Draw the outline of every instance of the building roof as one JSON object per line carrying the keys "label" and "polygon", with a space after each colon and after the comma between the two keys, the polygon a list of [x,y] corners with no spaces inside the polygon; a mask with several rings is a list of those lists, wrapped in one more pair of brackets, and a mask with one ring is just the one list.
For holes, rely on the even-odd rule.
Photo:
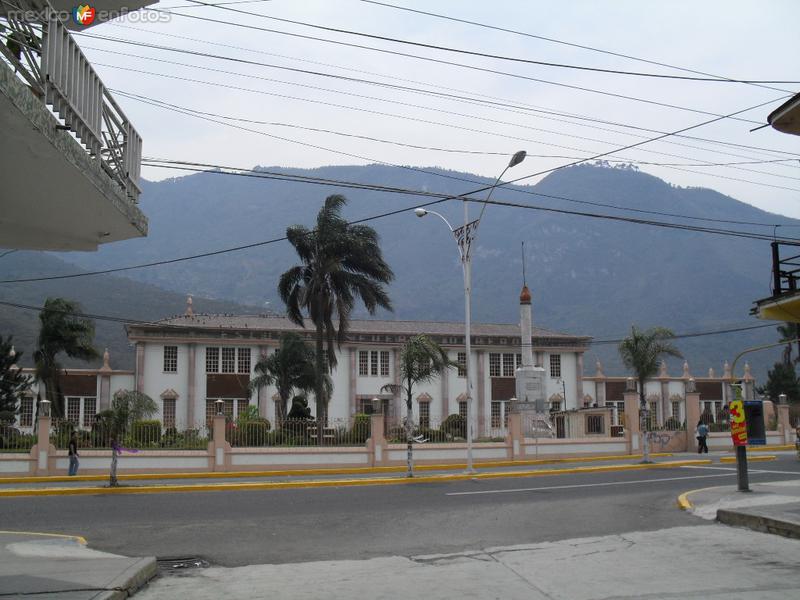
{"label": "building roof", "polygon": [[[151,325],[129,324],[129,330],[158,328],[162,326],[178,326],[196,329],[217,329],[284,331],[296,331],[302,329],[287,318],[267,315],[241,315],[196,314],[176,316],[161,320]],[[464,322],[411,321],[367,319],[352,319],[349,325],[349,334],[382,334],[415,335],[421,333],[440,335],[464,336]],[[519,324],[501,324],[473,323],[471,327],[472,336],[520,336]],[[588,342],[592,337],[568,334],[534,326],[533,337],[550,338],[558,338],[583,343]],[[307,319],[306,331],[313,331],[314,325]]]}

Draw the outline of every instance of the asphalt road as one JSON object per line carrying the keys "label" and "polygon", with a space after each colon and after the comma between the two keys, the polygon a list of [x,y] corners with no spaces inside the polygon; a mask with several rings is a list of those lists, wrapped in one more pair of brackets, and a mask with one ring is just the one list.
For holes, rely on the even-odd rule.
{"label": "asphalt road", "polygon": [[[701,520],[679,511],[675,505],[677,494],[696,488],[735,484],[735,464],[704,467],[551,476],[430,484],[259,491],[51,497],[7,498],[0,500],[0,528],[83,535],[92,548],[132,556],[201,557],[213,564],[225,566],[457,552],[474,549],[703,524]],[[800,478],[800,461],[785,453],[776,461],[750,464],[752,483]]]}

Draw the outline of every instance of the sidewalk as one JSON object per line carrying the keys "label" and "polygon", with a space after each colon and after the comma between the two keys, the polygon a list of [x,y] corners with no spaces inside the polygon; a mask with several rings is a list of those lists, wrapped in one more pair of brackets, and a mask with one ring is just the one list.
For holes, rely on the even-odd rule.
{"label": "sidewalk", "polygon": [[696,455],[681,456],[679,460],[662,454],[651,464],[641,464],[641,457],[602,457],[606,460],[580,459],[541,461],[500,462],[477,465],[476,474],[463,473],[463,465],[429,465],[416,469],[414,479],[407,479],[404,468],[391,469],[333,470],[322,472],[318,470],[279,472],[278,471],[229,473],[177,473],[138,475],[127,478],[120,477],[120,487],[109,488],[106,477],[0,478],[0,498],[9,497],[43,495],[69,495],[244,490],[367,485],[390,485],[515,477],[528,477],[574,473],[672,468],[688,465],[706,465],[712,463],[711,459],[698,459]]}
{"label": "sidewalk", "polygon": [[126,598],[154,577],[157,569],[155,558],[131,558],[89,549],[82,538],[70,536],[0,531],[0,598],[55,598],[71,600],[113,600]]}
{"label": "sidewalk", "polygon": [[690,491],[681,495],[678,500],[680,507],[697,516],[709,520],[716,520],[729,525],[748,528],[767,533],[772,533],[800,540],[800,479],[786,481],[750,484],[751,492],[739,492],[735,486],[721,486]]}

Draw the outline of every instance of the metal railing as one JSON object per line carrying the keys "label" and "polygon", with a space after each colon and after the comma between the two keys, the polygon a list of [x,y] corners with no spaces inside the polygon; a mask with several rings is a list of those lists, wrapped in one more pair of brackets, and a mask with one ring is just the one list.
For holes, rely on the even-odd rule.
{"label": "metal railing", "polygon": [[[206,450],[212,433],[202,424],[180,431],[173,427],[164,428],[159,421],[134,422],[126,431],[117,434],[117,442],[122,448],[141,450],[158,450],[162,449],[181,450]],[[90,429],[79,429],[69,420],[53,420],[50,435],[51,442],[57,449],[67,449],[72,432],[77,431],[77,441],[79,449],[110,449],[112,444],[113,431],[101,421],[96,421]]]}
{"label": "metal railing", "polygon": [[115,101],[55,11],[48,9],[27,10],[25,0],[15,0],[14,4],[4,2],[0,14],[0,54],[37,97],[43,100],[73,133],[91,156],[97,159],[108,176],[119,185],[131,201],[138,203],[142,145],[141,137]]}
{"label": "metal railing", "polygon": [[[461,415],[453,414],[439,420],[428,417],[421,427],[419,421],[412,421],[412,436],[416,443],[466,443],[466,429],[467,419]],[[404,417],[401,422],[387,428],[384,434],[387,442],[397,444],[404,444],[408,441]]]}
{"label": "metal railing", "polygon": [[363,446],[370,437],[371,427],[369,418],[362,418],[329,420],[328,425],[322,426],[315,420],[291,419],[284,420],[273,429],[269,421],[262,419],[240,422],[233,421],[226,423],[225,438],[232,447],[280,447],[325,446]]}
{"label": "metal railing", "polygon": [[37,442],[37,435],[29,433],[24,433],[12,425],[6,424],[0,424],[0,453],[5,453],[28,452]]}
{"label": "metal railing", "polygon": [[[798,280],[800,280],[800,245],[777,242],[771,242],[773,270],[772,297],[777,297],[789,293],[795,293],[798,289]],[[782,245],[786,250],[782,256],[781,249]]]}

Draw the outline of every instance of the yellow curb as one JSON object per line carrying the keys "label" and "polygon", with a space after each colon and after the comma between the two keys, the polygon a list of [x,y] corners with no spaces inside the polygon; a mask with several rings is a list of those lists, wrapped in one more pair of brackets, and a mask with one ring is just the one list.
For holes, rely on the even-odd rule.
{"label": "yellow curb", "polygon": [[[382,467],[356,467],[280,470],[219,472],[179,472],[118,474],[119,481],[178,479],[203,479],[294,476],[321,475],[343,475],[405,472],[407,468],[405,465]],[[524,466],[617,460],[633,460],[642,458],[641,454],[635,455],[620,455],[562,458],[496,461],[475,463],[476,469],[487,468]],[[95,481],[108,481],[108,474],[96,474],[98,475],[54,476],[22,476],[0,477],[0,484]],[[414,467],[416,471],[462,470],[466,468],[466,464],[451,464],[418,465]],[[650,457],[672,457],[673,453],[651,453]]]}
{"label": "yellow curb", "polygon": [[[756,456],[748,456],[748,462],[758,462],[776,460],[778,456],[774,455],[758,455]],[[724,456],[720,458],[720,463],[736,463],[736,456]]]}
{"label": "yellow curb", "polygon": [[84,537],[64,534],[46,533],[39,532],[19,531],[10,531],[0,530],[0,534],[13,534],[34,536],[51,537],[70,539],[76,540],[80,545],[87,546],[87,541]]}
{"label": "yellow curb", "polygon": [[138,494],[172,492],[241,491],[303,488],[378,485],[392,485],[414,483],[443,483],[455,481],[542,476],[579,473],[637,470],[712,464],[712,460],[684,460],[658,463],[623,465],[609,465],[546,470],[434,475],[409,478],[377,478],[275,482],[254,482],[207,484],[158,485],[122,487],[52,488],[10,489],[0,490],[0,497],[115,494]]}
{"label": "yellow curb", "polygon": [[760,446],[748,446],[748,452],[757,452],[774,451],[791,450],[795,450],[795,446],[790,444],[784,445]]}
{"label": "yellow curb", "polygon": [[709,486],[711,487],[700,488],[688,491],[683,493],[679,495],[677,499],[677,503],[678,507],[682,510],[687,511],[691,510],[694,506],[688,498],[689,495],[699,492],[714,489],[722,486]]}

